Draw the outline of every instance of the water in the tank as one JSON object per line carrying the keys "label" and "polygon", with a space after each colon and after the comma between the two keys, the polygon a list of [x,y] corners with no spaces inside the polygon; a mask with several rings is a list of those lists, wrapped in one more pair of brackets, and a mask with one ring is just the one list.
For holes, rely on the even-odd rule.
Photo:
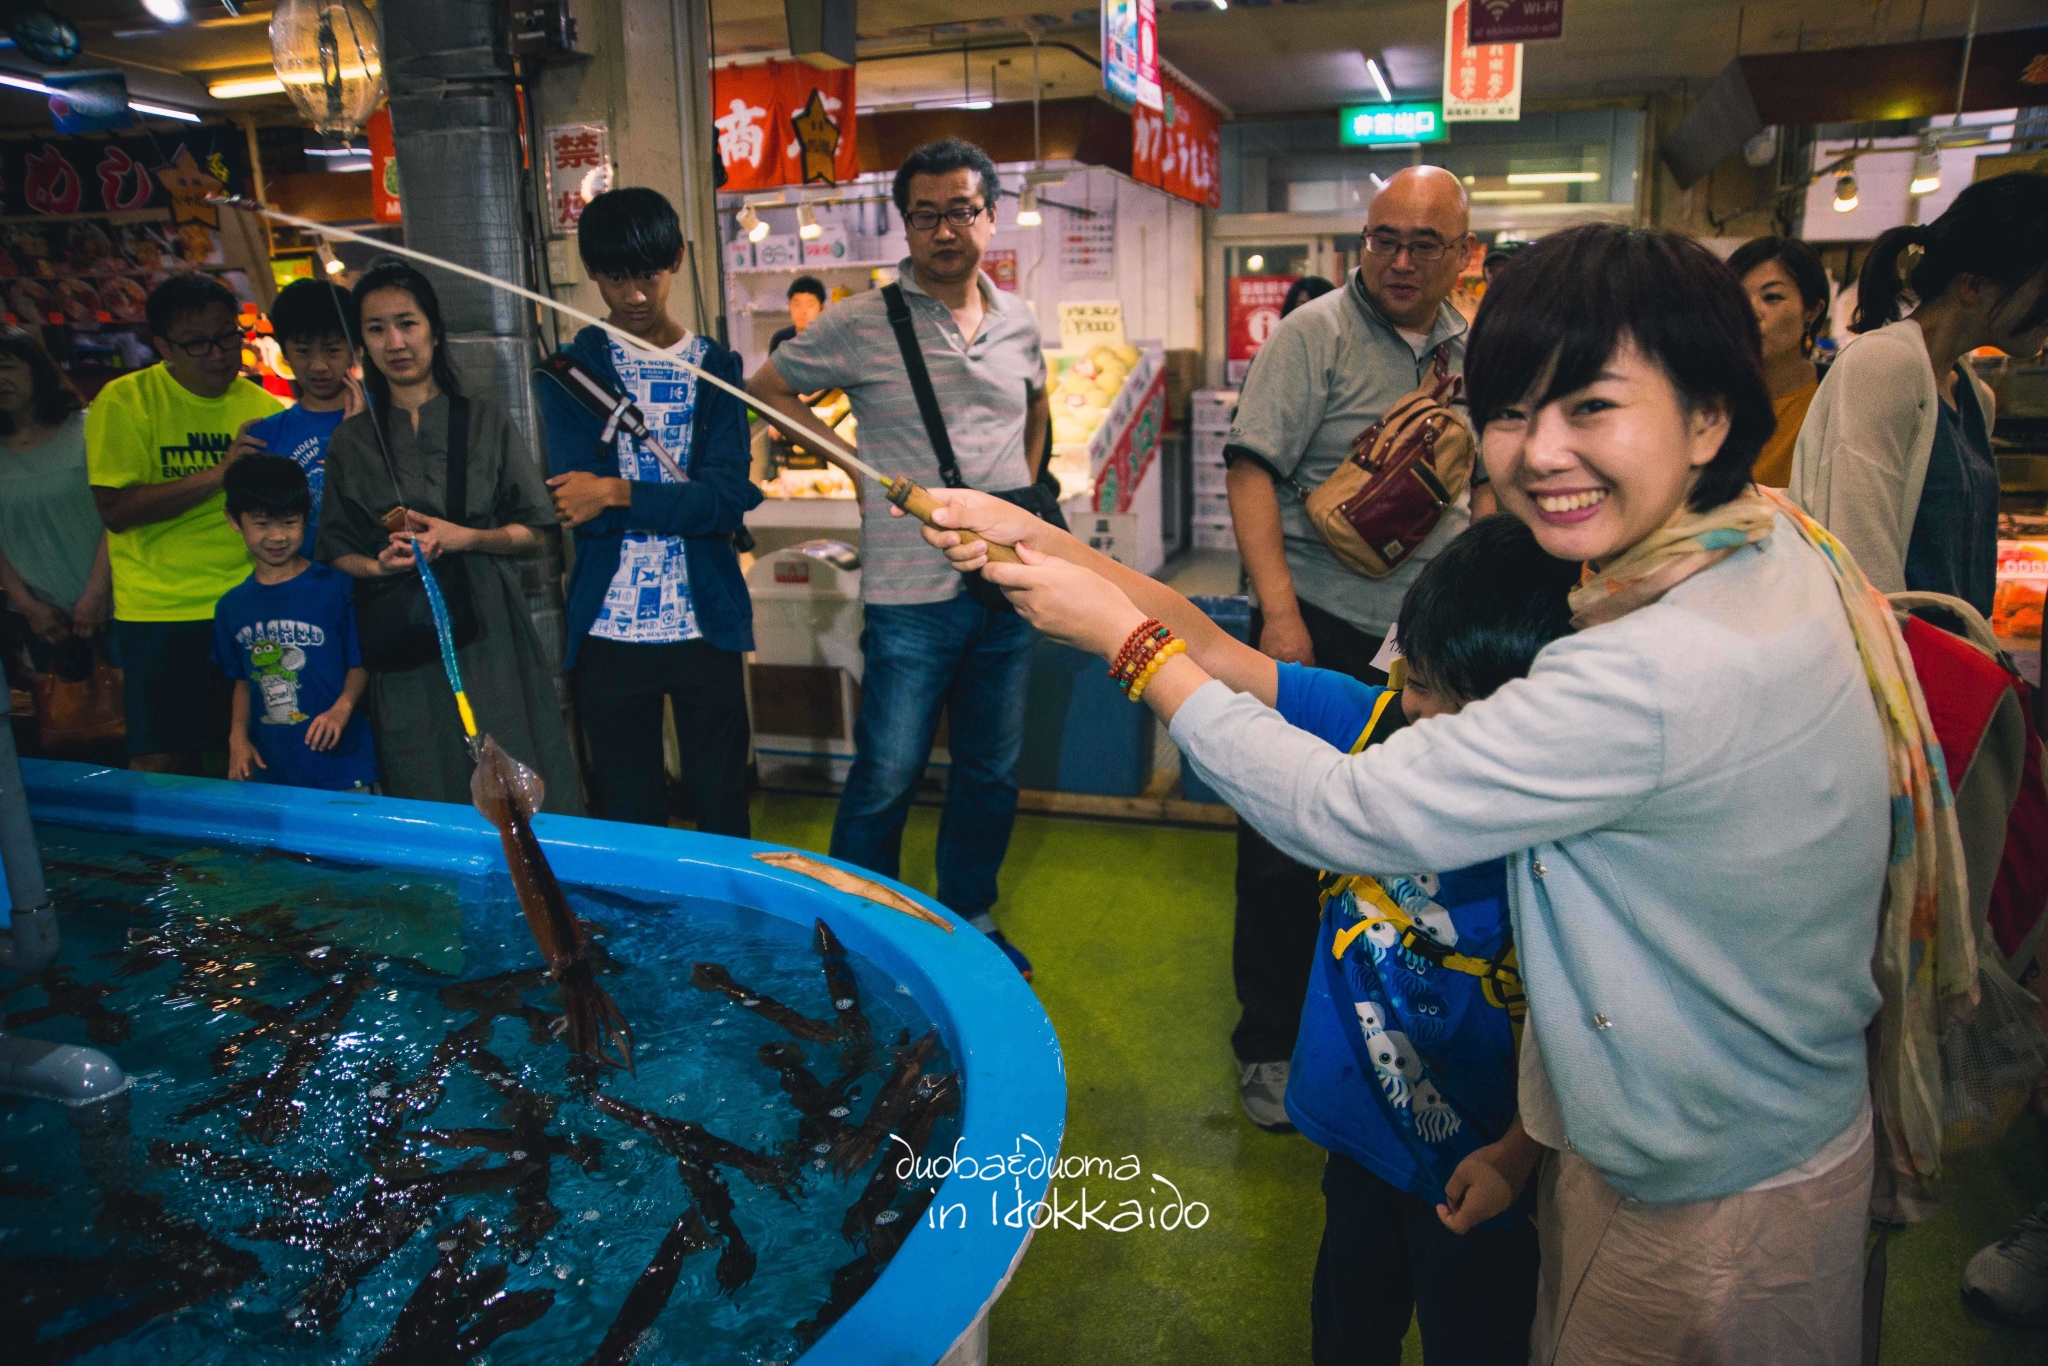
{"label": "water in the tank", "polygon": [[942,1042],[905,988],[819,931],[733,904],[683,898],[646,901],[570,887],[570,906],[595,928],[601,980],[634,1028],[634,1075],[573,1058],[557,1037],[553,994],[506,877],[447,878],[46,826],[39,831],[65,938],[53,966],[0,981],[9,1032],[106,1050],[134,1079],[127,1096],[80,1109],[0,1096],[0,1317],[9,1361],[328,1362],[781,1362],[792,1360],[872,1282],[932,1196],[893,1177],[906,1147],[949,1148],[958,1132],[959,1080]]}

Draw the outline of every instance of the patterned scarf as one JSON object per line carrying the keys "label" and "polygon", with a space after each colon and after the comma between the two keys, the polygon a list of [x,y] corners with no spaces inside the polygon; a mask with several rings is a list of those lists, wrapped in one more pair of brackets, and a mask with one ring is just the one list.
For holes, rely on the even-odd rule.
{"label": "patterned scarf", "polygon": [[1680,582],[1770,534],[1780,512],[1830,566],[1885,732],[1893,825],[1886,889],[1873,968],[1884,1004],[1875,1031],[1871,1084],[1876,1117],[1878,1217],[1917,1221],[1937,1209],[1941,1157],[1943,1093],[1939,1036],[1974,1010],[1978,997],[1978,971],[1959,830],[1942,754],[1906,645],[1889,601],[1871,585],[1841,542],[1777,491],[1755,489],[1705,514],[1682,509],[1667,524],[1602,568],[1592,567],[1570,598],[1576,628],[1610,621],[1657,600]]}

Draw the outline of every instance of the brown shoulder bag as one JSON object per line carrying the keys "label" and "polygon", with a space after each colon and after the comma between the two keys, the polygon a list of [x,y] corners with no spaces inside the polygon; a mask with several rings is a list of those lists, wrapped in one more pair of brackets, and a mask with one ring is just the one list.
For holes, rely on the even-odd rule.
{"label": "brown shoulder bag", "polygon": [[1443,345],[1435,351],[1432,377],[1397,403],[1354,441],[1348,455],[1318,487],[1308,492],[1290,480],[1320,538],[1347,567],[1370,578],[1384,578],[1398,570],[1433,531],[1469,484],[1477,443],[1467,422],[1449,406],[1462,393],[1463,377],[1450,374]]}

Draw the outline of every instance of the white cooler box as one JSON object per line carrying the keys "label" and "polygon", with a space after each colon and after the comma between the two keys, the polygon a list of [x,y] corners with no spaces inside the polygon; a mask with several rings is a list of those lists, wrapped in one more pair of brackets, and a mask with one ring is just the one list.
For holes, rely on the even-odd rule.
{"label": "white cooler box", "polygon": [[854,752],[853,735],[863,663],[860,640],[863,623],[859,558],[853,548],[840,541],[811,540],[761,556],[746,574],[754,615],[755,650],[749,659],[749,696],[757,761],[763,781],[798,779],[843,783]]}

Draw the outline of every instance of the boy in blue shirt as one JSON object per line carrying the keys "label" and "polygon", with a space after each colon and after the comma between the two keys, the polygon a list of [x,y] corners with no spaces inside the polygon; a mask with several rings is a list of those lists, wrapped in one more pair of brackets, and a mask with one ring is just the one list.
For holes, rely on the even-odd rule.
{"label": "boy in blue shirt", "polygon": [[340,421],[364,407],[360,389],[351,372],[358,356],[354,330],[356,309],[350,295],[325,280],[303,279],[281,289],[271,309],[272,331],[292,372],[297,404],[251,425],[246,432],[259,448],[290,458],[304,471],[311,496],[304,541],[308,547],[316,543],[324,479],[324,454]]}
{"label": "boy in blue shirt", "polygon": [[341,791],[370,791],[378,776],[370,727],[355,712],[369,677],[359,655],[352,604],[352,579],[330,567],[309,561],[301,552],[312,501],[305,472],[292,458],[252,453],[230,467],[224,479],[226,515],[244,539],[255,566],[250,578],[221,597],[214,616],[214,663],[234,685],[228,778]]}

